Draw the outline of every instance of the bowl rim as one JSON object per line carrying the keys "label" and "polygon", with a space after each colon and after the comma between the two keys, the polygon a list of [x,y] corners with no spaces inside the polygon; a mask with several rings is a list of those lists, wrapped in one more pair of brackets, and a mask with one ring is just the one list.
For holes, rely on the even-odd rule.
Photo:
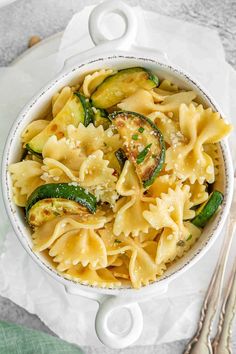
{"label": "bowl rim", "polygon": [[185,82],[195,86],[204,98],[210,103],[214,110],[219,112],[222,117],[224,117],[220,109],[214,100],[203,86],[187,72],[183,70],[161,62],[148,56],[142,57],[138,55],[115,54],[113,55],[95,57],[85,60],[62,73],[57,76],[42,88],[22,109],[18,114],[16,119],[10,129],[4,148],[2,160],[2,187],[3,199],[6,211],[14,231],[19,241],[27,252],[38,265],[56,280],[68,287],[76,287],[78,291],[90,293],[125,296],[138,296],[153,293],[157,293],[158,288],[166,288],[170,282],[194,265],[208,251],[215,241],[223,227],[229,211],[233,194],[233,168],[232,159],[226,138],[219,143],[223,157],[225,168],[225,191],[224,200],[222,207],[217,216],[219,221],[215,224],[201,248],[195,252],[189,260],[171,274],[164,275],[159,279],[152,283],[137,289],[121,287],[104,288],[81,283],[75,281],[67,278],[61,274],[55,269],[42,260],[37,253],[32,250],[28,242],[26,242],[26,236],[20,226],[21,222],[17,214],[11,206],[15,204],[11,198],[11,187],[8,182],[9,178],[9,173],[7,170],[10,152],[12,147],[12,142],[20,124],[38,102],[41,97],[48,94],[48,91],[69,76],[76,73],[82,68],[87,65],[106,60],[133,60],[151,63],[162,69],[175,74]]}

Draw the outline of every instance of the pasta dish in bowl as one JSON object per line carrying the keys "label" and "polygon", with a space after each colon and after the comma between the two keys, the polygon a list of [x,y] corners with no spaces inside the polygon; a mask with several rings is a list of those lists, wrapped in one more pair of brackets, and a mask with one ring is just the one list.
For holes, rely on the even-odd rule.
{"label": "pasta dish in bowl", "polygon": [[[99,305],[95,321],[96,334],[103,343],[114,348],[123,348],[133,343],[141,334],[143,325],[142,312],[137,302],[165,293],[170,282],[200,260],[220,234],[229,211],[233,189],[233,167],[226,137],[232,129],[210,96],[192,77],[172,65],[167,65],[161,52],[144,48],[139,48],[134,45],[137,32],[137,21],[131,7],[119,0],[109,0],[94,8],[89,19],[89,31],[95,47],[70,59],[66,63],[63,72],[39,92],[20,112],[9,134],[4,151],[2,166],[2,183],[5,206],[16,235],[25,249],[36,263],[55,280],[63,285],[68,293],[84,296],[97,301]],[[109,41],[101,31],[101,21],[110,11],[122,16],[126,25],[125,34],[119,38]],[[108,318],[114,310],[124,307],[129,311],[131,322],[130,329],[118,335],[109,329]]]}
{"label": "pasta dish in bowl", "polygon": [[62,277],[86,285],[104,288],[139,288],[157,281],[182,257],[186,255],[201,236],[207,224],[214,222],[223,201],[225,184],[224,163],[220,141],[229,134],[232,128],[220,115],[203,102],[196,91],[172,82],[156,70],[155,72],[143,66],[131,66],[121,69],[109,66],[96,69],[79,76],[73,84],[65,85],[52,95],[46,111],[38,115],[25,124],[18,139],[21,143],[23,155],[8,166],[12,188],[12,193],[15,204],[22,209],[27,222],[33,251],[37,253]]}

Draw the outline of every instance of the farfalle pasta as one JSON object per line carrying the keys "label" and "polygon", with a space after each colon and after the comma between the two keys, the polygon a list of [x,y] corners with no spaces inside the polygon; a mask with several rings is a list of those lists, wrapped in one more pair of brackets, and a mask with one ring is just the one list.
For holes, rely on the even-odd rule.
{"label": "farfalle pasta", "polygon": [[200,237],[204,227],[217,211],[223,199],[220,181],[222,173],[219,143],[233,128],[210,108],[202,106],[195,91],[183,89],[168,80],[159,80],[157,76],[145,68],[135,67],[117,71],[116,68],[104,68],[88,74],[77,85],[64,87],[52,97],[51,111],[47,115],[28,124],[22,133],[21,139],[24,152],[22,160],[8,166],[12,181],[13,196],[16,205],[25,209],[26,219],[32,231],[33,251],[39,253],[64,277],[88,285],[102,287],[127,287],[139,288],[159,279],[171,263],[184,255]]}
{"label": "farfalle pasta", "polygon": [[170,170],[178,176],[181,180],[189,179],[192,184],[196,181],[202,184],[205,181],[209,183],[213,183],[215,179],[214,163],[212,157],[204,151],[204,145],[217,143],[230,132],[231,128],[230,126],[224,122],[218,113],[214,113],[211,108],[204,109],[202,105],[196,107],[192,104],[189,105],[181,104],[179,110],[180,135],[176,135],[176,141],[167,151],[166,155],[167,171]]}

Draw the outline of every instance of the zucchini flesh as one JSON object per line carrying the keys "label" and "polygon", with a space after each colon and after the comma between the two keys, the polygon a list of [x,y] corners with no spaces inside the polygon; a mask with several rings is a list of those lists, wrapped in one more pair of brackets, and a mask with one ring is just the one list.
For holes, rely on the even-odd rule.
{"label": "zucchini flesh", "polygon": [[37,157],[38,159],[43,160],[43,158],[42,154],[35,151],[31,149],[30,145],[28,144],[30,143],[26,144],[26,151]]}
{"label": "zucchini flesh", "polygon": [[145,188],[151,185],[161,170],[163,166],[165,158],[165,143],[162,134],[153,122],[144,116],[135,112],[123,111],[112,113],[110,116],[119,133],[124,141],[124,148],[128,158],[134,165],[137,173]]}
{"label": "zucchini flesh", "polygon": [[87,209],[76,202],[71,200],[60,198],[49,198],[40,200],[33,205],[30,209],[27,215],[27,220],[30,225],[34,227],[37,227],[46,222],[58,216],[67,215],[81,215],[81,217],[85,217],[89,213]]}
{"label": "zucchini flesh", "polygon": [[81,123],[85,124],[85,103],[82,103],[81,99],[77,95],[73,94],[71,98],[70,98],[62,109],[50,123],[26,145],[26,148],[32,153],[39,157],[40,154],[42,154],[42,150],[44,145],[50,136],[56,135],[58,139],[63,138],[66,132],[67,126],[71,124],[77,127]]}
{"label": "zucchini flesh", "polygon": [[222,193],[218,191],[213,191],[210,195],[207,201],[200,206],[196,211],[196,215],[191,221],[194,225],[201,228],[205,226],[210,219],[217,211],[219,207],[222,203],[224,198]]}
{"label": "zucchini flesh", "polygon": [[137,89],[141,88],[149,90],[157,86],[158,86],[159,82],[158,78],[148,70],[144,68],[139,67],[130,68],[121,70],[117,73],[113,75],[108,77],[100,84],[92,95],[91,98],[93,106],[100,108],[108,108],[115,105],[125,98],[129,96],[134,93]]}
{"label": "zucchini flesh", "polygon": [[95,111],[94,116],[93,122],[96,128],[97,127],[101,125],[103,126],[104,130],[108,129],[111,123],[110,118],[109,120],[107,112],[103,109],[96,109],[96,113]]}
{"label": "zucchini flesh", "polygon": [[28,215],[30,210],[33,206],[35,204],[39,201],[44,199],[53,198],[61,198],[75,201],[88,209],[91,213],[95,213],[97,204],[96,197],[85,189],[81,187],[74,182],[69,183],[52,183],[43,185],[36,188],[33,192],[29,197],[27,201],[26,208],[26,216],[28,220]]}

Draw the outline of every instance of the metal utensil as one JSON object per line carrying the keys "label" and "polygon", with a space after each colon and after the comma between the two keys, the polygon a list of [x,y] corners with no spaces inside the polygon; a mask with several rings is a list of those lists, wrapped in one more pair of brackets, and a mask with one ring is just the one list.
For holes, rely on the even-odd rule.
{"label": "metal utensil", "polygon": [[213,353],[216,354],[232,354],[231,344],[232,328],[233,320],[236,313],[236,263],[235,261],[231,274],[229,281],[226,288],[226,292],[223,303],[221,309],[220,315],[220,319],[218,324],[217,333],[212,343]]}
{"label": "metal utensil", "polygon": [[[227,261],[232,242],[236,224],[236,177],[234,180],[234,195],[227,226],[226,234],[220,256],[210,282],[205,298],[202,308],[197,330],[196,333],[189,343],[184,353],[185,354],[213,354],[213,345],[212,347],[210,336],[214,319],[220,300],[223,284],[224,275]],[[230,332],[230,325],[231,321],[229,314],[226,321],[227,325],[226,331],[219,329],[218,333],[219,337],[218,344],[215,343],[215,351],[219,345],[223,346],[226,339],[226,332]],[[230,294],[226,297],[226,301],[232,309],[233,297],[232,299]],[[230,351],[227,352],[217,351],[216,354],[230,354]],[[225,311],[223,307],[221,311]],[[221,331],[222,337],[220,334]]]}

